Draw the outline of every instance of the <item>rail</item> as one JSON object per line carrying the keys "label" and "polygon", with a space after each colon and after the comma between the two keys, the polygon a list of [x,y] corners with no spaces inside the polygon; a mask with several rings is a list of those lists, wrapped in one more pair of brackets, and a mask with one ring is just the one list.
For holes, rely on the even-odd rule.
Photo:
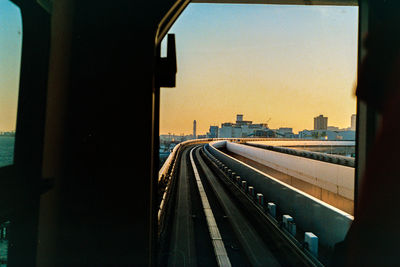
{"label": "rail", "polygon": [[214,139],[195,139],[193,140],[188,140],[180,143],[175,146],[165,162],[159,171],[158,180],[159,191],[162,195],[160,202],[157,216],[158,218],[159,229],[163,228],[162,227],[163,216],[165,215],[165,211],[169,198],[171,186],[171,180],[176,171],[177,159],[180,150],[184,147],[188,145],[204,143],[212,141]]}

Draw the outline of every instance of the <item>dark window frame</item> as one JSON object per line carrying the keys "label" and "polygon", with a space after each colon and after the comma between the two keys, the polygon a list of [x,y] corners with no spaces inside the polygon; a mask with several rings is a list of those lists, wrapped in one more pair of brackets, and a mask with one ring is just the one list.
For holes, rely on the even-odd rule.
{"label": "dark window frame", "polygon": [[39,203],[42,184],[41,168],[42,164],[47,83],[50,41],[50,29],[51,15],[46,11],[35,0],[9,0],[20,8],[23,32],[22,43],[20,77],[14,152],[14,163],[0,168],[0,222],[10,221],[8,232],[9,247],[8,254],[8,264],[11,266],[20,264],[35,265],[36,259],[37,230]]}

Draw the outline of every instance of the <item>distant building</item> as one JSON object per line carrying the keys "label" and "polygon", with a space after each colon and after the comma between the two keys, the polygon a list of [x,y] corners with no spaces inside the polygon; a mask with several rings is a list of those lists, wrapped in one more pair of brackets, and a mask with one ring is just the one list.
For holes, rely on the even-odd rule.
{"label": "distant building", "polygon": [[221,126],[222,127],[218,129],[218,137],[221,138],[231,138],[232,136],[232,127],[233,123],[222,123]]}
{"label": "distant building", "polygon": [[336,140],[351,141],[355,140],[355,131],[341,131],[321,130],[304,130],[299,132],[299,134],[298,138],[307,139],[329,140]]}
{"label": "distant building", "polygon": [[333,126],[329,126],[328,125],[327,130],[332,131],[339,131],[339,127]]}
{"label": "distant building", "polygon": [[278,130],[279,132],[284,133],[293,133],[293,128],[285,127],[280,127]]}
{"label": "distant building", "polygon": [[328,118],[323,116],[324,115],[319,115],[318,117],[314,117],[314,130],[327,130],[328,122]]}
{"label": "distant building", "polygon": [[210,126],[209,131],[209,133],[207,133],[207,137],[210,138],[218,138],[218,131],[219,127],[217,126]]}
{"label": "distant building", "polygon": [[299,134],[299,138],[304,139],[312,139],[312,131],[310,130],[306,130],[306,129],[302,131],[299,131],[298,136]]}
{"label": "distant building", "polygon": [[271,137],[286,138],[294,138],[293,128],[285,127],[280,127],[279,129],[275,130],[273,130],[275,134],[276,135]]}
{"label": "distant building", "polygon": [[196,139],[196,120],[194,120],[193,123],[193,138]]}
{"label": "distant building", "polygon": [[338,134],[343,137],[342,138],[341,140],[350,141],[350,140],[352,141],[356,139],[355,135],[355,131],[353,130],[349,130],[351,131],[343,131],[338,133]]}
{"label": "distant building", "polygon": [[355,131],[356,129],[356,114],[352,114],[351,117],[351,125],[350,130]]}
{"label": "distant building", "polygon": [[6,131],[4,132],[0,132],[0,136],[4,136],[13,137],[15,136],[15,131]]}
{"label": "distant building", "polygon": [[238,126],[247,125],[251,125],[252,123],[252,121],[244,121],[243,119],[243,115],[241,114],[237,114],[236,119],[237,117],[236,121],[236,125]]}
{"label": "distant building", "polygon": [[[268,132],[268,123],[253,124],[252,121],[247,121],[243,120],[243,114],[237,114],[236,119],[236,123],[227,122],[221,124],[221,128],[218,129],[218,138],[239,138],[244,137],[265,136]],[[211,127],[210,132],[211,134]]]}

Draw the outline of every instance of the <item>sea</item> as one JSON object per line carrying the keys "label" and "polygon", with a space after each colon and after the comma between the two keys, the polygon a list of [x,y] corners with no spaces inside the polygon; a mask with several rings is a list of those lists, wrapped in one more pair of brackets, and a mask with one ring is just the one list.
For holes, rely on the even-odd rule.
{"label": "sea", "polygon": [[0,240],[0,267],[6,267],[7,265],[8,247],[8,241],[6,240]]}
{"label": "sea", "polygon": [[13,136],[0,136],[0,167],[2,167],[13,164],[14,153],[14,149],[15,137]]}

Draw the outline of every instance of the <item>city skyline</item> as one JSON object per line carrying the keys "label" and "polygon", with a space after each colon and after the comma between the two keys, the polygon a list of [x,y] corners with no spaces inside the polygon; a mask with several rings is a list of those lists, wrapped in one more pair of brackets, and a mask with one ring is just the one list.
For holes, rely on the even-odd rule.
{"label": "city skyline", "polygon": [[[244,118],[245,114],[241,114],[237,113],[233,116],[233,119],[229,121],[220,122],[211,124],[207,126],[207,130],[203,132],[199,132],[197,131],[198,127],[198,120],[192,120],[192,124],[191,133],[175,132],[161,133],[160,131],[160,135],[175,135],[180,136],[184,135],[188,136],[192,135],[201,136],[206,135],[209,131],[211,126],[216,126],[220,128],[223,124],[228,123],[232,123],[233,125],[236,121],[234,116],[241,116],[242,120]],[[356,120],[352,121],[353,117],[357,114],[353,114],[349,115],[349,123],[347,126],[343,127],[339,127],[336,125],[331,124],[327,124],[327,129],[324,130],[329,130],[330,127],[337,127],[339,131],[344,130],[350,130],[354,131],[356,129],[352,129],[353,125],[355,126],[355,121]],[[293,133],[296,134],[304,130],[315,130],[314,126],[310,128],[304,128],[298,131],[294,131],[293,127],[289,125],[280,126],[273,128],[268,125],[268,128],[273,130],[277,130],[281,128],[289,128],[293,129]],[[269,124],[266,122],[253,121],[250,117],[249,120],[250,121],[254,124]],[[319,114],[319,115],[312,118],[311,119],[314,124],[316,117],[323,115],[321,116],[323,116],[328,119],[330,118],[324,114]],[[247,121],[248,117],[243,121]],[[195,121],[197,123],[193,124]]]}
{"label": "city skyline", "polygon": [[345,128],[350,125],[350,115],[356,113],[356,99],[354,89],[356,84],[357,60],[358,7],[250,5],[220,4],[190,4],[171,28],[170,33],[175,33],[176,39],[178,68],[176,88],[161,88],[160,103],[160,134],[175,133],[191,134],[192,130],[192,122],[196,118],[198,134],[207,132],[209,125],[232,120],[234,114],[241,113],[258,123],[268,122],[270,128],[292,127],[295,132],[313,128],[313,118],[320,114],[329,117],[329,125]]}
{"label": "city skyline", "polygon": [[[169,31],[176,34],[178,68],[176,88],[162,88],[160,98],[160,134],[171,132],[189,134],[193,131],[191,125],[194,117],[198,122],[197,133],[206,133],[209,126],[221,121],[229,121],[231,114],[242,113],[258,122],[268,122],[271,128],[290,127],[297,132],[312,127],[313,122],[307,118],[323,113],[331,119],[329,124],[343,128],[348,126],[348,116],[343,114],[353,114],[356,110],[356,99],[353,93],[356,79],[358,7],[250,5],[224,4],[190,4]],[[22,31],[22,23],[19,9],[12,2],[4,1],[0,7],[2,14],[0,34],[1,45],[0,56],[0,131],[14,131],[16,123]]]}

